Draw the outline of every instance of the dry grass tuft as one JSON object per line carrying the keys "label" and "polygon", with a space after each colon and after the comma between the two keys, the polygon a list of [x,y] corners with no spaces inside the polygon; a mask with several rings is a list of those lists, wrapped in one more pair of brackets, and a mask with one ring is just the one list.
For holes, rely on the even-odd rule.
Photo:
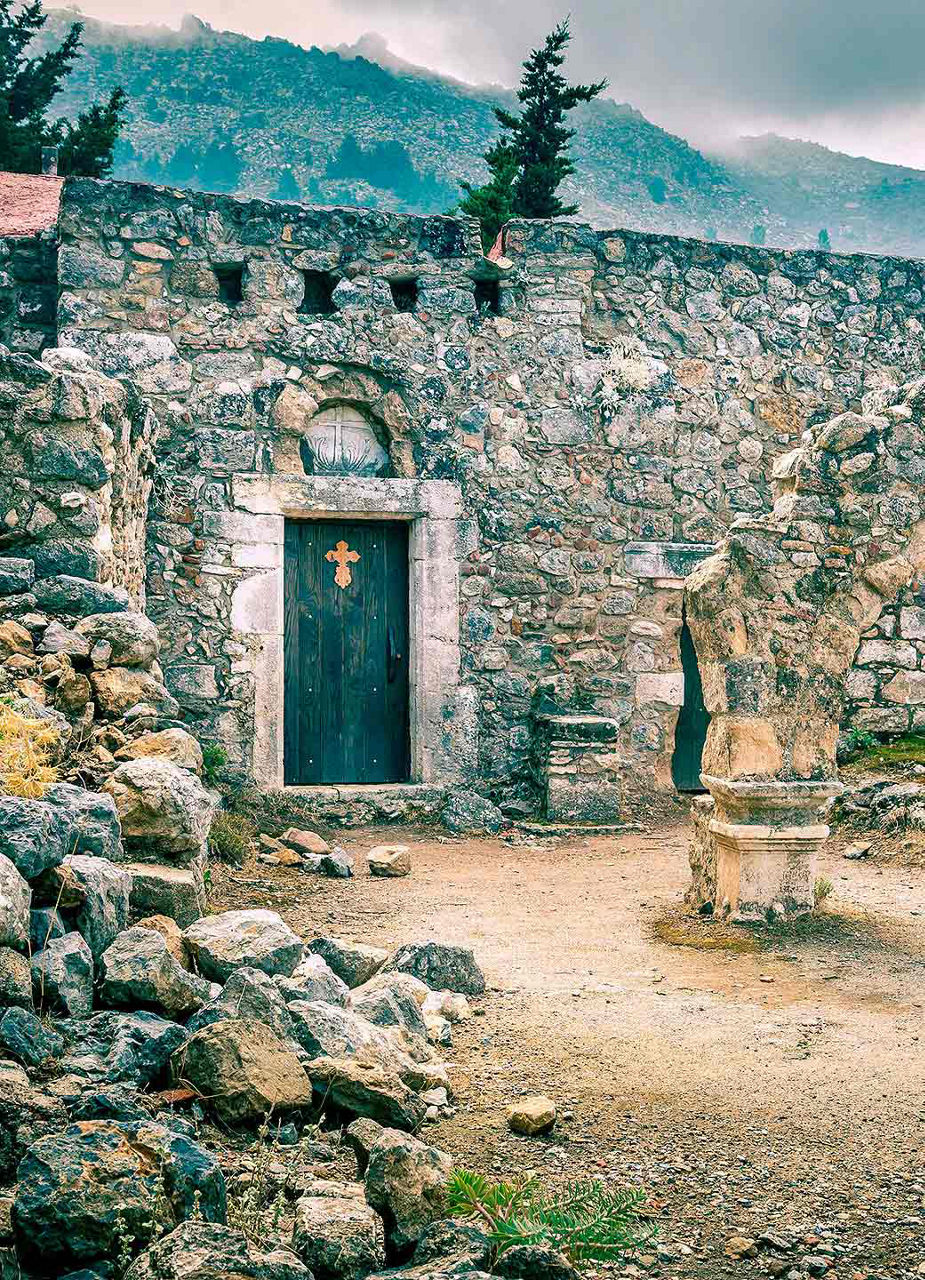
{"label": "dry grass tuft", "polygon": [[27,798],[41,798],[47,788],[56,781],[57,773],[51,761],[53,753],[59,745],[59,734],[54,725],[44,720],[30,717],[16,710],[8,703],[0,702],[0,790],[7,794]]}

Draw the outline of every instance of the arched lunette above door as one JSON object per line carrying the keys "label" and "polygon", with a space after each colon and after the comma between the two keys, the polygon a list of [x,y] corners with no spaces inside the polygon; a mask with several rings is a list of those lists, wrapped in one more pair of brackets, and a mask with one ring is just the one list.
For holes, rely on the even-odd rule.
{"label": "arched lunette above door", "polygon": [[344,475],[369,476],[383,476],[389,470],[389,454],[375,428],[355,406],[348,404],[335,404],[323,409],[310,420],[302,434],[301,455],[306,474],[321,476]]}

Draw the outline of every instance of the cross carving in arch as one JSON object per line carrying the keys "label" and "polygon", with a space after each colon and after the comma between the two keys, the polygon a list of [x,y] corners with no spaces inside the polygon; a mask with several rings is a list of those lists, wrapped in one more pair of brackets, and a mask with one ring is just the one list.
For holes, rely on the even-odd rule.
{"label": "cross carving in arch", "polygon": [[358,562],[360,558],[359,553],[348,549],[348,543],[343,540],[339,540],[334,549],[327,551],[326,558],[329,562],[336,563],[338,567],[335,572],[334,579],[335,583],[342,589],[346,588],[352,581],[352,574],[348,564]]}

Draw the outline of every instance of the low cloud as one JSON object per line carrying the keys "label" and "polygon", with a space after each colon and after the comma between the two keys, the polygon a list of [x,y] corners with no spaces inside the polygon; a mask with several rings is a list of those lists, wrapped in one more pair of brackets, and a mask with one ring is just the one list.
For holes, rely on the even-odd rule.
{"label": "low cloud", "polygon": [[[744,0],[573,0],[571,11],[573,38],[567,70],[574,79],[608,78],[613,97],[631,103],[656,122],[695,141],[773,129],[925,166],[925,141],[921,128],[925,104],[922,51],[925,46],[925,4],[918,0]],[[257,8],[243,0],[203,0],[196,12],[207,21],[255,35],[276,34],[304,44],[330,45],[353,41],[366,31],[379,31],[397,56],[473,82],[515,84],[526,49],[537,44],[568,8],[558,0],[315,0],[311,5],[295,6],[287,0],[266,0]],[[192,0],[151,0],[140,15],[136,0],[85,0],[87,12],[121,21],[177,20]]]}

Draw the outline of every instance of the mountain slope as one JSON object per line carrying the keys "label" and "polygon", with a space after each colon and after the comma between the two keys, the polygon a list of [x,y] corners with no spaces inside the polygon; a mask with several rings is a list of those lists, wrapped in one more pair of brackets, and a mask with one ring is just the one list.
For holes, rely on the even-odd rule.
{"label": "mountain slope", "polygon": [[[352,48],[330,53],[269,37],[260,41],[216,30],[189,17],[178,31],[153,27],[117,27],[86,19],[83,52],[62,96],[62,110],[71,115],[118,83],[129,93],[128,124],[117,154],[115,176],[328,203],[354,203],[419,212],[445,211],[457,197],[459,178],[480,180],[485,173],[479,157],[495,132],[492,105],[513,100],[502,89],[471,87],[397,61],[369,36]],[[630,106],[601,99],[574,112],[576,173],[565,195],[579,202],[583,217],[598,226],[619,226],[745,241],[766,227],[767,244],[816,245],[819,229],[827,226],[835,248],[925,253],[925,203],[915,197],[925,176],[909,169],[886,179],[879,166],[852,169],[850,159],[828,152],[828,169],[810,145],[777,140],[743,144],[734,155],[709,157],[649,122]],[[73,15],[59,10],[49,17],[48,40],[58,41]],[[387,66],[362,56],[363,51],[380,56]]]}
{"label": "mountain slope", "polygon": [[768,209],[772,229],[814,225],[826,228],[835,246],[858,244],[862,247],[882,246],[917,257],[925,251],[925,172],[839,153],[815,143],[769,135],[743,139],[722,157],[728,171],[753,198]]}

